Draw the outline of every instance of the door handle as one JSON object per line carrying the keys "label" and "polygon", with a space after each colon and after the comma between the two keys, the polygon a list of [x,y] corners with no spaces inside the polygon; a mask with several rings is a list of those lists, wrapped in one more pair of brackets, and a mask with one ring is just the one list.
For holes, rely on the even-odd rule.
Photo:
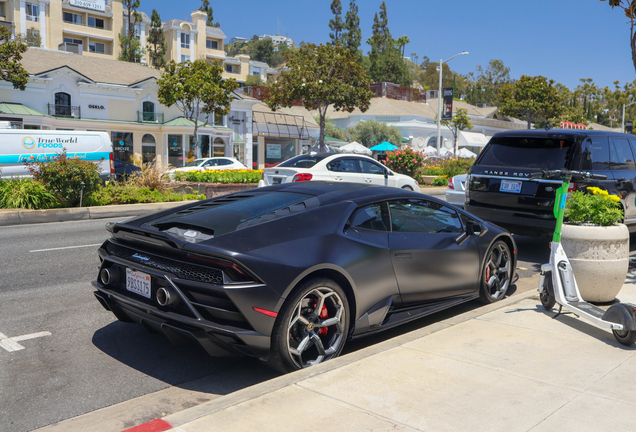
{"label": "door handle", "polygon": [[365,181],[366,183],[370,183],[373,181],[370,179],[366,179],[365,177]]}
{"label": "door handle", "polygon": [[400,260],[413,259],[413,255],[410,253],[395,253],[395,258]]}
{"label": "door handle", "polygon": [[337,181],[341,181],[342,179],[343,178],[339,176],[336,176],[333,178]]}

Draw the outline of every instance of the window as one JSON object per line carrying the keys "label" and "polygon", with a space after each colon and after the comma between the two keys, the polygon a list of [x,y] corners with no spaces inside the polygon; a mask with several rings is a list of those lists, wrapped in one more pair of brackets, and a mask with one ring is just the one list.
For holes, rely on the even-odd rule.
{"label": "window", "polygon": [[140,24],[135,24],[134,29],[134,37],[139,40],[140,38],[141,33],[141,29]]}
{"label": "window", "polygon": [[61,92],[57,92],[59,93],[55,93],[55,116],[71,116],[71,96],[67,93]]}
{"label": "window", "polygon": [[142,163],[149,163],[154,161],[156,156],[156,142],[154,136],[150,134],[145,134],[142,138]]}
{"label": "window", "polygon": [[215,113],[214,118],[214,125],[217,126],[224,126],[225,124],[223,115],[216,115]]}
{"label": "window", "polygon": [[368,174],[381,175],[385,175],[385,169],[379,164],[374,163],[367,160],[363,160],[359,159],[357,161],[359,165],[358,165],[362,173]]}
{"label": "window", "polygon": [[206,48],[209,49],[218,49],[218,41],[206,39]]}
{"label": "window", "polygon": [[225,65],[225,71],[229,73],[233,73],[233,66],[231,65]]}
{"label": "window", "polygon": [[[607,137],[592,137],[586,139],[581,146],[581,153],[576,156],[573,166],[578,167],[582,170],[608,170],[610,166],[610,162],[609,141]],[[567,165],[563,163],[560,167],[548,168],[551,169],[557,169]]]}
{"label": "window", "polygon": [[66,43],[71,43],[80,45],[83,44],[83,41],[78,39],[68,38],[64,37],[63,40]]}
{"label": "window", "polygon": [[188,55],[181,55],[181,63],[183,63],[190,60],[190,56]]}
{"label": "window", "polygon": [[358,171],[356,164],[354,159],[348,159],[343,158],[334,160],[327,164],[328,170],[335,172],[344,172],[357,173]]}
{"label": "window", "polygon": [[182,135],[168,135],[168,160],[169,164],[175,167],[179,167],[184,166],[183,153],[183,139]]}
{"label": "window", "polygon": [[406,199],[404,200],[397,200],[389,203],[392,232],[399,232],[426,233],[461,233],[462,229],[458,214],[453,210],[438,203],[424,200],[412,199]]}
{"label": "window", "polygon": [[389,219],[385,203],[376,203],[357,209],[352,215],[349,220],[350,227],[381,231],[388,231]]}
{"label": "window", "polygon": [[114,157],[116,160],[120,160],[125,162],[132,163],[133,161],[133,133],[115,132],[111,132],[111,136],[113,145]]}
{"label": "window", "polygon": [[81,25],[83,24],[83,19],[82,15],[75,14],[68,12],[63,12],[63,21]]}
{"label": "window", "polygon": [[148,122],[152,122],[156,121],[155,110],[155,104],[152,102],[148,101],[144,101],[142,104],[142,117],[143,121]]}
{"label": "window", "polygon": [[30,3],[26,3],[26,19],[30,21],[37,22],[38,22],[39,18],[38,19],[39,11],[39,6],[35,4]]}
{"label": "window", "polygon": [[89,51],[92,52],[104,54],[105,52],[105,45],[104,43],[92,42],[93,41],[89,42]]}
{"label": "window", "polygon": [[213,146],[213,156],[215,157],[220,156],[224,156],[225,154],[225,143],[222,138],[218,137],[214,139]]}
{"label": "window", "polygon": [[523,137],[495,137],[490,140],[490,144],[481,157],[478,165],[485,165],[504,168],[513,167],[520,167],[539,170],[545,170],[560,169],[566,166],[572,155],[574,147],[574,142],[568,139]]}
{"label": "window", "polygon": [[253,67],[252,70],[252,75],[260,75],[261,73],[261,69],[257,67]]}
{"label": "window", "polygon": [[613,144],[610,148],[611,155],[610,153],[611,170],[636,170],[636,166],[634,162],[634,157],[628,141],[626,138],[612,138]]}
{"label": "window", "polygon": [[184,48],[189,49],[190,47],[190,35],[187,33],[181,33],[181,48]]}
{"label": "window", "polygon": [[104,20],[100,18],[90,17],[88,17],[87,22],[88,22],[88,26],[93,27],[104,29]]}
{"label": "window", "polygon": [[306,154],[308,155],[300,155],[287,160],[279,165],[281,167],[311,168],[316,164],[327,157],[329,154],[319,154],[312,155]]}

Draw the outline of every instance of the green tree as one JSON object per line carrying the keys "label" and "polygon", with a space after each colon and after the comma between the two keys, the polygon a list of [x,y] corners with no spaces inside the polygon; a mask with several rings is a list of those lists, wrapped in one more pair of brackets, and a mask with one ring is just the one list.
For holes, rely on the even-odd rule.
{"label": "green tree", "polygon": [[[425,86],[431,89],[439,89],[439,72],[438,67],[439,63],[435,62],[429,62],[426,68],[420,76],[421,77],[420,82]],[[443,87],[447,87],[451,84],[453,77],[453,73],[447,63],[442,63],[442,79]]]}
{"label": "green tree", "polygon": [[342,41],[344,26],[341,15],[342,15],[342,6],[340,0],[333,0],[330,7],[332,12],[334,16],[329,22],[329,27],[331,31],[328,36],[331,38],[331,43],[336,44],[342,44]]}
{"label": "green tree", "polygon": [[218,22],[214,22],[214,11],[212,10],[212,6],[210,6],[210,0],[201,0],[201,6],[198,10],[205,12],[208,16],[208,17],[205,23],[208,27],[220,27],[222,26]]}
{"label": "green tree", "polygon": [[156,9],[153,9],[151,17],[151,22],[147,40],[148,42],[148,54],[150,58],[150,64],[157,69],[163,69],[166,65],[164,56],[166,52],[165,36],[162,30],[162,24],[160,16]]}
{"label": "green tree", "polygon": [[459,131],[468,130],[472,129],[473,127],[468,116],[467,109],[458,108],[455,114],[450,121],[448,120],[442,120],[442,124],[448,127],[452,133],[454,138],[454,154],[457,155],[458,149],[458,140],[457,140]]}
{"label": "green tree", "polygon": [[245,86],[254,86],[263,85],[263,83],[260,75],[250,75],[246,78],[245,82]]}
{"label": "green tree", "polygon": [[360,57],[359,49],[361,44],[362,38],[360,26],[360,20],[358,14],[358,7],[356,4],[355,0],[351,0],[349,11],[346,13],[344,25],[345,29],[343,33],[343,45],[354,55]]}
{"label": "green tree", "polygon": [[[625,16],[629,19],[630,31],[630,43],[632,58],[633,65],[636,71],[636,34],[635,30],[636,18],[636,2],[632,0],[609,0],[609,6],[613,8],[618,7],[624,11]],[[606,0],[599,0],[604,1]]]}
{"label": "green tree", "polygon": [[176,105],[186,118],[194,122],[194,150],[196,155],[198,147],[198,137],[199,119],[205,115],[205,121],[204,126],[208,124],[210,114],[217,116],[227,115],[231,109],[232,93],[239,86],[234,79],[222,79],[223,69],[218,63],[213,64],[201,59],[193,62],[188,61],[181,63],[170,62],[166,70],[157,82],[159,87],[158,94],[158,101],[168,107]]}
{"label": "green tree", "polygon": [[22,55],[28,48],[26,44],[18,40],[12,40],[12,35],[10,30],[3,26],[0,26],[0,79],[11,83],[15,89],[24,91],[29,78],[29,73],[21,66]]}
{"label": "green tree", "polygon": [[401,48],[402,56],[403,58],[405,54],[405,48],[407,44],[411,42],[408,36],[404,35],[399,38],[398,38],[396,42],[397,46]]}
{"label": "green tree", "polygon": [[335,110],[351,112],[357,107],[364,113],[368,108],[373,94],[369,89],[370,82],[366,73],[357,62],[357,58],[345,48],[339,45],[317,45],[308,43],[301,45],[299,49],[286,53],[287,65],[276,82],[270,86],[270,92],[266,102],[269,107],[274,110],[280,107],[290,107],[298,101],[302,100],[306,109],[317,109],[320,120],[320,150],[324,151],[325,120],[327,108],[332,105]]}
{"label": "green tree", "polygon": [[495,59],[491,59],[488,64],[485,70],[480,66],[477,66],[476,72],[470,72],[466,77],[468,81],[466,92],[466,102],[475,105],[479,103],[485,103],[493,106],[498,104],[497,97],[504,84],[511,83],[510,72],[510,68],[505,66],[502,60]]}
{"label": "green tree", "polygon": [[251,41],[248,47],[248,53],[251,59],[269,64],[271,64],[272,59],[274,52],[274,48],[273,43],[271,38],[265,38],[261,40]]}
{"label": "green tree", "polygon": [[512,84],[504,84],[499,94],[500,105],[499,110],[503,115],[507,115],[519,118],[527,121],[527,126],[529,130],[533,121],[537,118],[543,118],[547,120],[560,117],[562,110],[562,98],[555,86],[554,80],[549,80],[542,76],[531,77],[526,75],[522,75],[519,80]]}
{"label": "green tree", "polygon": [[27,30],[26,34],[19,34],[15,36],[15,40],[21,42],[25,43],[28,47],[41,47],[42,41],[40,34],[36,29],[31,28]]}
{"label": "green tree", "polygon": [[127,30],[125,35],[119,35],[119,39],[121,50],[118,60],[132,62],[140,62],[143,52],[140,40],[136,38],[135,31],[135,24],[141,21],[141,15],[137,10],[140,6],[140,0],[122,0],[123,5],[127,11],[128,23]]}
{"label": "green tree", "polygon": [[388,25],[388,18],[385,1],[383,1],[380,7],[380,14],[375,14],[372,28],[373,32],[371,37],[367,42],[371,47],[369,54],[370,67],[369,72],[371,79],[375,82],[390,82],[406,86],[410,86],[409,74],[408,67],[403,58],[400,51],[391,35]]}
{"label": "green tree", "polygon": [[[348,141],[349,137],[346,130],[342,128],[338,128],[335,124],[333,120],[329,118],[325,118],[325,135],[328,136],[343,140],[344,141]],[[320,117],[316,115],[314,118],[317,123],[321,122],[320,121]]]}
{"label": "green tree", "polygon": [[347,130],[351,140],[359,142],[367,147],[371,147],[386,141],[399,147],[401,146],[402,135],[396,127],[387,125],[386,123],[373,120],[364,121],[358,122],[354,127]]}

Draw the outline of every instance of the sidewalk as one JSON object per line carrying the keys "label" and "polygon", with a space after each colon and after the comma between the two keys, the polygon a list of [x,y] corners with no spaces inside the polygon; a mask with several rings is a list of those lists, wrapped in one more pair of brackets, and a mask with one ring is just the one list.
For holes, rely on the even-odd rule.
{"label": "sidewalk", "polygon": [[[632,385],[636,371],[636,348],[619,345],[610,332],[598,329],[570,315],[562,315],[555,319],[542,308],[536,294],[537,277],[520,279],[517,294],[505,300],[432,325],[311,368],[277,378],[129,430],[134,432],[149,431],[199,432],[224,431],[430,431],[613,431],[634,430],[630,426],[636,404],[636,388]],[[636,303],[636,275],[630,274],[618,297],[623,301]]]}

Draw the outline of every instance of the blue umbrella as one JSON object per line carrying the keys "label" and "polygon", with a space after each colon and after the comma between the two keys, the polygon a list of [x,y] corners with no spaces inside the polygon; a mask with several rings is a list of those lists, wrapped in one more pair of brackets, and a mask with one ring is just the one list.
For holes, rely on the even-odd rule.
{"label": "blue umbrella", "polygon": [[375,151],[392,151],[398,149],[398,147],[386,141],[370,148],[370,150]]}

